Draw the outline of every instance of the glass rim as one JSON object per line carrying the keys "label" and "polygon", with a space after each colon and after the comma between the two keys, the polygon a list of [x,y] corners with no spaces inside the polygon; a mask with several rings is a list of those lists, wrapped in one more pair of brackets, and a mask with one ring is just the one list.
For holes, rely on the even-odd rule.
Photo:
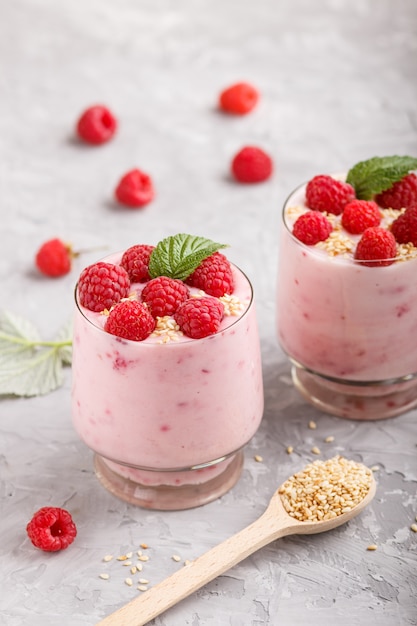
{"label": "glass rim", "polygon": [[[390,258],[366,260],[356,259],[352,256],[347,257],[342,254],[332,256],[331,254],[326,256],[333,261],[351,261],[354,266],[361,267],[374,267],[386,268],[399,262],[409,261],[413,259],[417,259],[417,248],[415,253],[405,254],[400,254]],[[315,245],[308,245],[296,238],[291,230],[289,225],[286,219],[285,212],[290,200],[297,192],[306,187],[309,181],[305,181],[292,190],[285,199],[281,213],[282,223],[293,241],[302,248],[308,250],[314,254],[325,256],[321,254],[324,251],[317,249]],[[338,176],[340,180],[340,174],[338,175],[334,175],[334,177]]]}
{"label": "glass rim", "polygon": [[[251,297],[245,310],[235,320],[230,322],[227,326],[213,334],[198,338],[183,336],[180,341],[168,341],[164,343],[156,341],[148,342],[146,340],[137,341],[118,336],[107,332],[101,327],[96,324],[84,313],[83,308],[78,299],[78,280],[74,289],[74,300],[77,308],[83,319],[87,321],[94,329],[119,341],[134,345],[142,345],[150,347],[161,346],[179,346],[186,344],[211,340],[225,332],[227,332],[244,318],[248,312],[252,309],[254,302],[254,289],[252,283],[246,274],[236,265],[229,261],[233,267],[239,271],[247,281],[249,285],[251,293]],[[115,255],[119,254],[116,251]],[[129,300],[127,298],[122,300]]]}

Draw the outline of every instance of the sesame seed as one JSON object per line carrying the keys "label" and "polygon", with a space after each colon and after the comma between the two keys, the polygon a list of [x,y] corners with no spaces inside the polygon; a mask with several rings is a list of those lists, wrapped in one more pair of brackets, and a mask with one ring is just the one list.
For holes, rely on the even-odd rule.
{"label": "sesame seed", "polygon": [[371,471],[375,472],[380,470],[380,467],[378,465],[374,465],[370,468],[371,470]]}
{"label": "sesame seed", "polygon": [[138,582],[141,584],[145,585],[149,584],[149,580],[148,580],[144,578],[140,578]]}
{"label": "sesame seed", "polygon": [[107,555],[103,557],[103,561],[106,562],[108,562],[112,560],[113,559],[113,555]]}
{"label": "sesame seed", "polygon": [[171,558],[176,562],[177,562],[181,561],[181,557],[179,555],[174,554]]}
{"label": "sesame seed", "polygon": [[131,586],[133,585],[133,582],[131,578],[126,578],[124,581],[126,585]]}
{"label": "sesame seed", "polygon": [[295,449],[291,446],[288,446],[286,449],[287,454],[292,454],[294,450]]}
{"label": "sesame seed", "polygon": [[143,567],[144,566],[140,563],[137,563],[135,567],[136,567],[137,571],[140,571],[138,572],[142,571]]}
{"label": "sesame seed", "polygon": [[126,552],[126,556],[129,560],[132,556],[133,554],[133,552],[128,552],[127,554]]}
{"label": "sesame seed", "polygon": [[99,577],[104,580],[108,580],[110,577],[108,573],[102,573],[98,575],[100,576]]}
{"label": "sesame seed", "polygon": [[139,561],[145,562],[149,560],[149,556],[145,555],[141,555],[137,558],[139,558]]}
{"label": "sesame seed", "polygon": [[379,547],[375,544],[371,544],[367,546],[367,550],[369,551],[373,551],[377,550],[377,547]]}
{"label": "sesame seed", "polygon": [[308,425],[309,429],[313,429],[313,430],[317,428],[317,424],[312,420],[310,420]]}
{"label": "sesame seed", "polygon": [[123,562],[122,565],[125,566],[130,566],[132,565],[132,561],[131,560],[127,560]]}
{"label": "sesame seed", "polygon": [[314,446],[311,450],[312,453],[318,455],[322,454],[321,453],[320,449],[316,446]]}
{"label": "sesame seed", "polygon": [[130,568],[130,572],[133,576],[136,572],[137,573],[138,570],[136,566],[133,566]]}
{"label": "sesame seed", "polygon": [[259,455],[255,455],[254,458],[255,461],[258,462],[263,462],[263,457]]}
{"label": "sesame seed", "polygon": [[337,456],[326,461],[318,460],[309,464],[301,471],[295,474],[282,484],[278,491],[281,496],[284,507],[290,516],[301,521],[318,521],[322,519],[331,519],[353,508],[366,496],[372,483],[372,471],[361,464]]}
{"label": "sesame seed", "polygon": [[145,585],[139,585],[138,584],[137,589],[140,591],[144,592],[148,590],[148,587]]}
{"label": "sesame seed", "polygon": [[417,524],[415,523],[413,523],[410,527],[413,532],[417,532]]}
{"label": "sesame seed", "polygon": [[147,549],[150,547],[145,543],[141,543],[140,546],[143,549]]}
{"label": "sesame seed", "polygon": [[330,443],[334,441],[335,437],[331,435],[329,436],[327,436],[324,440],[325,443]]}

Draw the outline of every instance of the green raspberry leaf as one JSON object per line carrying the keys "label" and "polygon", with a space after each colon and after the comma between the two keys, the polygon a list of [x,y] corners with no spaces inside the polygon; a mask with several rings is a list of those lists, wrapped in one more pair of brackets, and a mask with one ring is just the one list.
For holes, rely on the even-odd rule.
{"label": "green raspberry leaf", "polygon": [[160,276],[166,276],[176,279],[185,280],[198,266],[203,260],[217,251],[228,246],[202,237],[185,234],[176,234],[176,235],[168,237],[159,242],[151,254],[149,266],[149,273],[152,279]]}
{"label": "green raspberry leaf", "polygon": [[387,157],[375,157],[358,163],[349,170],[346,181],[354,187],[357,198],[365,200],[370,200],[376,195],[390,188],[394,183],[399,181],[410,172],[417,169],[417,158],[406,156],[389,156]]}
{"label": "green raspberry leaf", "polygon": [[28,321],[7,311],[0,311],[0,395],[12,395],[29,397],[46,394],[63,384],[63,365],[71,362],[71,347],[70,326],[68,325],[60,331],[55,341],[42,341],[36,328]]}

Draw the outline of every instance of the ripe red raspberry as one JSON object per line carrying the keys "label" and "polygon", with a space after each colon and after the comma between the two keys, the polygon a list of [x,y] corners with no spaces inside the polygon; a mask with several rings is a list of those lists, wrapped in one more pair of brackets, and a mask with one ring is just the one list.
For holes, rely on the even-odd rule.
{"label": "ripe red raspberry", "polygon": [[116,305],[111,311],[105,323],[104,330],[113,335],[126,339],[134,341],[141,341],[147,338],[153,331],[155,327],[155,320],[145,306],[141,303],[137,301],[126,300]]}
{"label": "ripe red raspberry", "polygon": [[397,253],[396,248],[396,242],[392,233],[384,228],[378,227],[370,227],[365,230],[357,245],[354,257],[356,261],[361,261],[361,264],[372,267],[379,267],[391,265],[394,261]]}
{"label": "ripe red raspberry", "polygon": [[328,175],[318,175],[309,181],[306,188],[306,203],[309,209],[323,211],[337,215],[341,214],[346,204],[355,199],[355,192],[353,188],[350,184],[337,180]]}
{"label": "ripe red raspberry", "polygon": [[160,276],[149,281],[144,288],[141,295],[142,301],[146,303],[153,317],[162,317],[168,315],[173,315],[183,301],[188,300],[189,294],[189,288],[180,280],[174,279],[164,276]]}
{"label": "ripe red raspberry", "polygon": [[417,247],[417,204],[410,207],[391,224],[391,231],[398,243],[401,244],[411,243]]}
{"label": "ripe red raspberry", "polygon": [[82,114],[77,123],[77,132],[79,137],[86,142],[91,144],[98,145],[106,142],[112,138],[117,128],[117,121],[113,114],[107,107],[100,105],[96,105],[90,107]]}
{"label": "ripe red raspberry", "polygon": [[129,295],[130,287],[130,282],[129,277],[125,269],[121,266],[103,262],[99,262],[85,268],[81,274],[78,283],[78,295],[80,304],[90,310],[96,312],[100,312],[105,309],[109,309],[123,298],[125,298]]}
{"label": "ripe red raspberry", "polygon": [[296,219],[293,228],[293,235],[302,242],[307,245],[314,245],[319,242],[327,239],[333,229],[332,225],[328,219],[321,213],[316,211],[308,211]]}
{"label": "ripe red raspberry", "polygon": [[219,99],[219,107],[225,112],[238,115],[243,115],[249,113],[256,105],[259,99],[259,93],[253,86],[245,82],[240,82],[229,87],[221,92]]}
{"label": "ripe red raspberry", "polygon": [[246,146],[239,151],[232,160],[231,169],[233,176],[238,182],[245,183],[257,183],[265,181],[271,176],[273,169],[273,163],[271,157],[260,148],[252,146]]}
{"label": "ripe red raspberry", "polygon": [[192,297],[182,303],[174,315],[175,320],[184,334],[191,338],[198,339],[216,333],[224,316],[224,306],[220,301],[210,296],[199,298]]}
{"label": "ripe red raspberry", "polygon": [[381,213],[376,203],[372,201],[358,200],[353,200],[344,206],[341,221],[343,226],[350,234],[360,234],[364,232],[366,228],[379,226],[381,219]]}
{"label": "ripe red raspberry", "polygon": [[393,184],[393,186],[375,197],[375,201],[383,208],[390,208],[398,210],[409,207],[417,203],[417,177],[415,173],[410,173],[400,180]]}
{"label": "ripe red raspberry", "polygon": [[131,282],[145,282],[150,279],[149,270],[149,262],[151,254],[154,249],[153,245],[139,244],[131,247],[123,253],[120,265],[127,271]]}
{"label": "ripe red raspberry", "polygon": [[220,297],[226,294],[232,294],[234,290],[234,280],[231,265],[227,258],[219,252],[217,252],[204,259],[194,271],[186,280],[188,284],[204,291],[208,294],[215,297]]}
{"label": "ripe red raspberry", "polygon": [[58,238],[55,238],[44,242],[37,252],[35,258],[35,262],[37,267],[42,274],[51,277],[60,277],[70,272],[72,259],[73,256],[71,246],[64,243]]}
{"label": "ripe red raspberry", "polygon": [[33,545],[45,551],[53,552],[65,549],[73,542],[77,534],[77,530],[75,525],[69,512],[61,508],[55,507],[43,507],[35,513],[26,528],[29,537]]}
{"label": "ripe red raspberry", "polygon": [[118,202],[130,208],[141,208],[153,200],[155,194],[152,180],[149,175],[138,169],[133,169],[125,174],[120,180],[115,191],[115,196]]}

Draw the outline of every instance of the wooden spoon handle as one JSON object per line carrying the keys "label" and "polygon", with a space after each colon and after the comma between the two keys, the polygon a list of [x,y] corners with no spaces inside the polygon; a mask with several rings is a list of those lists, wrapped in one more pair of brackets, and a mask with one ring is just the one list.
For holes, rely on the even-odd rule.
{"label": "wooden spoon handle", "polygon": [[294,525],[286,514],[281,512],[274,507],[268,507],[264,514],[253,523],[196,559],[161,582],[99,622],[96,626],[142,626],[238,563],[245,558],[275,539],[294,532]]}

